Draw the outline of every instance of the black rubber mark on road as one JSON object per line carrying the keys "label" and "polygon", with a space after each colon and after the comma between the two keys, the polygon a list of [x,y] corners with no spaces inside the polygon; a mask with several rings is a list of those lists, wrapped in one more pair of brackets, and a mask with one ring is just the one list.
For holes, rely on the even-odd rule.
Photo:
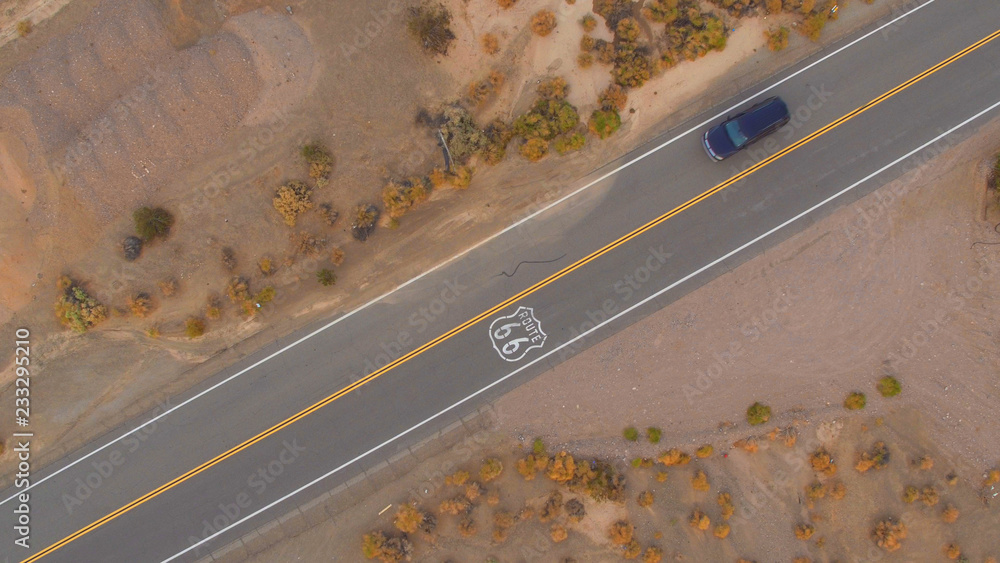
{"label": "black rubber mark on road", "polygon": [[[974,248],[977,244],[988,245],[1000,245],[1000,242],[994,242],[976,241],[971,244],[970,249]],[[994,226],[994,231],[1000,234],[1000,223]]]}
{"label": "black rubber mark on road", "polygon": [[555,262],[567,256],[564,254],[559,257],[550,260],[538,261],[522,261],[517,264],[513,272],[509,274],[505,271],[503,271],[495,276],[493,277],[498,277],[501,275],[505,276],[509,278],[514,276],[522,264],[547,264]]}

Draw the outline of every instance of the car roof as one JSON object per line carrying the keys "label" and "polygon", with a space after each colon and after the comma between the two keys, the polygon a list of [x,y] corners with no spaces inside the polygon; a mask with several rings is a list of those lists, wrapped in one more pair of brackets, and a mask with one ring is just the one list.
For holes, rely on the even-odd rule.
{"label": "car roof", "polygon": [[762,105],[750,111],[739,119],[740,129],[749,137],[755,136],[763,130],[789,116],[786,104],[779,97],[774,97],[762,103]]}

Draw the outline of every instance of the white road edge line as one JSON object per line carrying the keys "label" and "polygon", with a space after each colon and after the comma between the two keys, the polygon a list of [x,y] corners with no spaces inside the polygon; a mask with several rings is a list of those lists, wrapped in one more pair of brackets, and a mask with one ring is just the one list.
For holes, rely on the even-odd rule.
{"label": "white road edge line", "polygon": [[415,430],[497,385],[608,324],[664,294],[675,287],[713,267],[789,225],[812,213],[885,171],[937,142],[1000,106],[999,101],[910,152],[806,210],[708,264],[670,284],[659,291],[533,360],[483,388],[369,450],[316,479],[239,520],[162,562],[167,563],[247,520],[301,492]]}
{"label": "white road edge line", "polygon": [[698,131],[710,123],[825,61],[889,26],[931,4],[937,0],[927,0],[926,2],[878,27],[738,103],[601,176],[481,241],[440,263],[428,270],[297,340],[156,416],[54,472],[32,483],[6,499],[0,501],[0,506],[66,470],[111,446],[141,428],[162,418],[262,364],[309,339],[443,267],[473,251],[483,245],[531,220],[634,164],[661,150],[693,132]]}

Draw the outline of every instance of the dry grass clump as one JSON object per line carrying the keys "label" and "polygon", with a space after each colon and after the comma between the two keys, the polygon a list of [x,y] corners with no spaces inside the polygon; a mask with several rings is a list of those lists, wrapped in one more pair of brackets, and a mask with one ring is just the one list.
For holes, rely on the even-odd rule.
{"label": "dry grass clump", "polygon": [[500,51],[500,44],[499,39],[494,33],[486,33],[481,37],[480,42],[483,52],[488,55],[494,55]]}
{"label": "dry grass clump", "polygon": [[471,517],[470,515],[465,515],[460,521],[458,527],[460,535],[467,538],[475,535],[478,531],[476,523]]}
{"label": "dry grass clump", "polygon": [[837,467],[833,461],[832,456],[822,446],[809,455],[809,461],[811,466],[814,471],[828,476],[836,473]]}
{"label": "dry grass clump", "polygon": [[576,466],[574,458],[565,451],[561,451],[550,460],[546,474],[549,478],[558,483],[565,483],[574,478]]}
{"label": "dry grass clump", "polygon": [[536,35],[544,37],[550,34],[555,29],[557,24],[555,15],[552,11],[543,9],[537,12],[531,17],[530,26],[532,30]]}
{"label": "dry grass clump", "polygon": [[881,470],[887,466],[890,458],[890,454],[884,442],[879,441],[875,443],[870,451],[860,453],[855,468],[859,473],[864,473],[871,469]]}
{"label": "dry grass clump", "polygon": [[61,276],[57,282],[57,287],[61,290],[61,294],[55,305],[56,315],[63,324],[77,332],[82,333],[106,320],[109,311],[104,305],[85,291],[81,284],[66,276]]}
{"label": "dry grass clump", "polygon": [[339,212],[334,209],[331,203],[324,203],[319,205],[319,213],[324,222],[329,226],[333,226],[339,217]]}
{"label": "dry grass clump", "polygon": [[824,498],[827,493],[827,487],[818,481],[814,481],[805,487],[806,497],[812,500],[816,500]]}
{"label": "dry grass clump", "polygon": [[567,529],[563,526],[559,524],[553,524],[550,529],[550,537],[554,543],[559,543],[566,540],[568,537],[568,533]]}
{"label": "dry grass clump", "polygon": [[284,185],[280,186],[276,191],[272,201],[274,208],[282,217],[286,225],[290,227],[294,227],[298,216],[313,207],[311,199],[312,189],[301,181],[293,180]]}
{"label": "dry grass clump", "polygon": [[613,545],[622,546],[629,544],[633,539],[634,527],[628,520],[618,520],[611,525],[609,532],[609,536]]}
{"label": "dry grass clump", "polygon": [[398,219],[416,205],[427,200],[430,194],[429,182],[425,178],[417,177],[412,177],[401,181],[391,181],[383,188],[382,197],[386,212],[391,218]]}
{"label": "dry grass clump", "polygon": [[920,491],[916,487],[912,486],[906,486],[902,494],[902,499],[904,503],[910,504],[914,502],[920,498]]}
{"label": "dry grass clump", "polygon": [[562,495],[559,491],[553,491],[546,500],[539,513],[539,518],[541,522],[547,522],[557,517],[561,514],[563,506],[562,504],[563,500]]}
{"label": "dry grass clump", "polygon": [[780,51],[788,47],[789,31],[787,27],[782,26],[775,29],[767,30],[765,32],[765,36],[767,40],[768,49],[774,52]]}
{"label": "dry grass clump", "polygon": [[939,494],[933,486],[928,485],[921,490],[920,499],[922,503],[928,506],[935,506],[940,500]]}
{"label": "dry grass clump", "polygon": [[804,541],[810,539],[814,535],[815,531],[815,527],[810,524],[800,524],[795,527],[795,534],[796,538]]}
{"label": "dry grass clump", "polygon": [[468,480],[470,476],[469,472],[460,470],[454,473],[449,475],[445,477],[445,485],[463,486]]}
{"label": "dry grass clump", "polygon": [[525,480],[533,480],[537,473],[545,470],[549,462],[549,458],[543,454],[539,456],[533,453],[517,461],[517,471],[523,476]]}
{"label": "dry grass clump", "polygon": [[872,532],[876,545],[890,552],[898,550],[902,545],[901,541],[907,537],[907,529],[904,524],[894,519],[891,518],[878,522]]}
{"label": "dry grass clump", "polygon": [[698,448],[695,453],[696,457],[704,459],[709,457],[713,454],[714,450],[713,446],[709,444],[705,444]]}
{"label": "dry grass clump", "polygon": [[668,478],[668,473],[664,471],[658,471],[655,477],[656,481],[661,483],[666,481]]}
{"label": "dry grass clump", "polygon": [[718,523],[713,530],[713,535],[720,539],[724,539],[730,534],[731,528],[728,523]]}
{"label": "dry grass clump", "polygon": [[732,516],[734,514],[735,508],[732,502],[731,495],[725,492],[720,492],[717,497],[717,502],[720,507],[721,516],[723,520],[729,520]]}
{"label": "dry grass clump", "polygon": [[464,488],[464,494],[467,499],[471,501],[477,500],[481,495],[485,493],[485,488],[477,482],[473,481],[466,484]]}
{"label": "dry grass clump", "polygon": [[178,285],[175,279],[171,278],[168,278],[157,283],[158,288],[164,297],[171,297],[176,294],[178,289]]}
{"label": "dry grass clump", "polygon": [[946,557],[951,560],[958,560],[961,556],[961,550],[959,546],[955,543],[951,543],[944,546],[943,550]]}
{"label": "dry grass clump", "polygon": [[683,452],[677,448],[671,448],[660,455],[656,460],[667,466],[674,466],[685,465],[689,463],[691,459],[690,455]]}
{"label": "dry grass clump", "polygon": [[127,306],[132,315],[139,318],[145,318],[151,313],[154,307],[152,300],[148,294],[141,292],[127,299]]}
{"label": "dry grass clump", "polygon": [[648,546],[644,554],[642,559],[643,563],[661,563],[663,556],[663,552],[661,548],[654,546]]}
{"label": "dry grass clump", "polygon": [[262,274],[266,276],[271,275],[274,271],[274,266],[271,258],[266,256],[259,259],[257,265],[259,270]]}
{"label": "dry grass clump", "polygon": [[426,1],[422,5],[409,8],[407,14],[408,18],[407,25],[408,30],[426,52],[432,55],[446,55],[451,44],[456,38],[455,34],[450,28],[451,14],[443,4]]}
{"label": "dry grass clump", "polygon": [[983,482],[983,487],[989,487],[995,484],[1000,483],[1000,469],[992,469],[987,472]]}
{"label": "dry grass clump", "polygon": [[318,187],[325,186],[333,170],[333,158],[329,151],[322,145],[318,143],[314,143],[303,146],[300,151],[301,155],[309,166],[308,176],[315,181]]}
{"label": "dry grass clump", "polygon": [[487,458],[480,467],[479,475],[481,480],[485,483],[487,483],[494,480],[500,476],[503,470],[503,464],[498,458]]}
{"label": "dry grass clump", "polygon": [[744,450],[749,453],[756,453],[759,449],[759,444],[755,436],[751,436],[744,439],[739,440],[733,443],[733,447]]}
{"label": "dry grass clump", "polygon": [[380,532],[372,532],[363,536],[361,549],[363,556],[367,559],[378,559],[384,563],[398,563],[398,562],[411,559],[413,550],[413,544],[405,537],[397,537],[387,538]]}
{"label": "dry grass clump", "polygon": [[796,444],[797,438],[797,432],[794,427],[790,426],[789,427],[781,428],[777,427],[767,434],[768,439],[771,441],[781,440],[786,447],[792,447]]}
{"label": "dry grass clump", "polygon": [[646,508],[650,507],[653,503],[654,499],[652,491],[643,491],[638,495],[637,500],[637,504],[642,507]]}
{"label": "dry grass clump", "polygon": [[498,5],[503,9],[508,9],[512,7],[516,4],[518,0],[497,0]]}
{"label": "dry grass clump", "polygon": [[801,34],[813,41],[817,42],[829,18],[829,14],[825,11],[820,12],[814,13],[807,16],[798,29]]}
{"label": "dry grass clump", "polygon": [[829,493],[831,497],[836,500],[842,500],[846,495],[847,489],[843,482],[838,480],[831,483],[829,487]]}
{"label": "dry grass clump", "polygon": [[958,518],[960,513],[957,507],[953,505],[949,504],[946,508],[942,510],[941,516],[944,522],[949,523],[954,523]]}
{"label": "dry grass clump", "polygon": [[33,29],[33,22],[29,19],[23,19],[18,22],[16,28],[19,37],[25,37],[32,33]]}
{"label": "dry grass clump", "polygon": [[698,509],[694,509],[690,517],[689,522],[690,525],[695,528],[703,531],[708,530],[711,524],[711,521],[707,514],[704,513]]}
{"label": "dry grass clump", "polygon": [[486,77],[469,85],[468,92],[468,99],[473,105],[482,106],[493,97],[505,81],[505,77],[500,71],[492,70]]}
{"label": "dry grass clump", "polygon": [[699,491],[706,491],[710,490],[710,485],[707,476],[703,470],[697,470],[694,474],[691,479],[691,485],[694,490]]}
{"label": "dry grass clump", "polygon": [[497,511],[494,515],[493,541],[497,543],[503,543],[508,537],[510,528],[517,522],[514,516],[508,512],[504,511]]}

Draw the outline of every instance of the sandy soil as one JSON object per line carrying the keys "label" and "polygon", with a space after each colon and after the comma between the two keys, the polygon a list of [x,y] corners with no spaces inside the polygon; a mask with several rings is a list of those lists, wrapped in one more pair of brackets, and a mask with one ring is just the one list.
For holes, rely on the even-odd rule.
{"label": "sandy soil", "polygon": [[[502,13],[489,0],[451,1],[458,40],[450,56],[435,61],[419,52],[406,34],[399,4],[329,3],[244,0],[210,3],[188,0],[76,0],[45,21],[30,36],[0,47],[0,167],[5,180],[0,195],[0,321],[8,332],[18,325],[32,329],[36,404],[36,454],[43,465],[218,370],[222,366],[309,321],[361,303],[393,287],[572,188],[574,180],[659,131],[675,109],[713,103],[699,93],[735,66],[763,77],[817,47],[798,37],[782,55],[763,54],[760,21],[740,22],[726,49],[658,76],[634,95],[621,132],[572,156],[529,165],[514,154],[499,166],[479,168],[471,190],[441,191],[394,230],[381,229],[364,245],[350,239],[345,218],[330,229],[312,212],[292,232],[269,206],[275,186],[306,174],[297,150],[304,143],[319,140],[331,149],[337,162],[329,184],[313,194],[345,214],[356,203],[377,200],[385,180],[423,172],[441,163],[441,153],[426,129],[414,123],[417,112],[462,95],[469,81],[496,66],[509,75],[499,98],[480,112],[511,116],[531,101],[533,85],[544,76],[566,75],[583,116],[593,107],[592,95],[610,81],[605,68],[580,72],[573,61],[581,31],[576,21],[587,2],[570,6],[559,0],[521,1],[516,9]],[[208,335],[193,341],[182,336],[184,319],[203,314],[209,298],[221,295],[230,276],[219,260],[224,246],[236,251],[237,273],[249,277],[252,290],[271,284],[279,291],[276,302],[252,320],[244,320],[226,301],[221,321],[210,321]],[[72,274],[113,311],[112,319],[82,337],[63,330],[52,314],[57,276]],[[129,210],[142,204],[162,205],[174,211],[178,221],[168,239],[149,245],[134,264],[121,259],[120,241],[132,231]],[[560,27],[547,38],[532,37],[525,24],[528,14],[545,6],[557,11]],[[314,271],[329,266],[330,248],[341,246],[348,257],[332,290],[314,284]],[[158,309],[146,320],[127,316],[126,300],[140,291],[153,295]],[[295,255],[291,238],[298,231],[314,234],[325,246],[319,258]],[[488,30],[503,35],[503,51],[492,59],[478,51],[478,35]],[[281,264],[276,274],[265,278],[254,265],[264,255]],[[158,294],[157,283],[170,277],[178,282],[179,292],[170,298]],[[884,7],[856,6],[857,21],[874,18]],[[12,401],[9,374],[0,400]],[[145,336],[150,326],[160,329],[159,340]],[[0,365],[11,363],[10,351],[1,350]],[[840,31],[856,25],[841,19]]]}

